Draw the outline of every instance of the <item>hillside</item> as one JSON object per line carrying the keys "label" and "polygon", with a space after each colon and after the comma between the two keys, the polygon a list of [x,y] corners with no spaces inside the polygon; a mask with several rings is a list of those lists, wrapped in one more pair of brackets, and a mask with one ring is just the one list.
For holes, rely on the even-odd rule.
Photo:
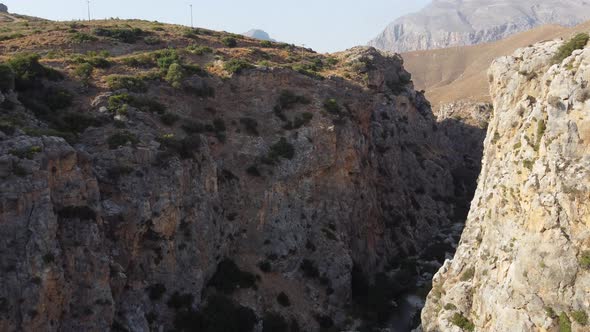
{"label": "hillside", "polygon": [[435,50],[410,52],[402,54],[406,68],[412,73],[413,81],[417,89],[426,91],[426,96],[433,106],[437,107],[441,104],[446,104],[461,100],[468,100],[486,102],[490,102],[489,89],[488,85],[487,70],[494,59],[511,54],[517,49],[545,40],[557,38],[567,38],[578,32],[590,31],[590,21],[568,29],[558,26],[544,26],[512,36],[496,42],[473,46],[457,47]]}
{"label": "hillside", "polygon": [[455,248],[475,179],[462,171],[469,167],[439,127],[423,94],[415,91],[400,57],[363,47],[323,56],[307,49],[215,31],[142,21],[51,22],[25,19],[1,24],[0,63],[0,263],[3,285],[0,289],[0,331],[288,331],[373,330],[393,324],[409,330],[418,308],[406,296],[426,293],[432,273]]}
{"label": "hillside", "polygon": [[384,50],[399,52],[445,48],[453,46],[474,45],[503,39],[518,32],[526,31],[539,26],[551,24],[566,26],[574,26],[590,19],[590,2],[574,0],[523,0],[519,1],[509,0],[434,0],[421,11],[398,18],[373,40],[368,44]]}
{"label": "hillside", "polygon": [[559,40],[544,42],[517,50],[514,54],[495,60],[489,70],[490,88],[494,109],[488,128],[481,175],[460,245],[454,258],[446,262],[433,279],[433,286],[422,314],[423,330],[427,332],[453,331],[563,331],[584,332],[589,330],[590,295],[590,216],[588,202],[590,190],[590,126],[589,107],[590,93],[588,87],[590,48],[585,37],[580,45],[581,49],[563,53],[565,59],[554,59],[564,42]]}

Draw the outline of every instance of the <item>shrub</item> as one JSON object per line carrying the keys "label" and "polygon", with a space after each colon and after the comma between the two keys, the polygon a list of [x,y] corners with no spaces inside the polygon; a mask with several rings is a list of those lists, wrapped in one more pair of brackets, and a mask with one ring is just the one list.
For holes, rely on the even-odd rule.
{"label": "shrub", "polygon": [[291,108],[297,104],[301,104],[306,105],[310,103],[309,99],[303,96],[297,95],[287,90],[283,90],[280,95],[278,100],[278,104],[277,106],[282,112],[282,110],[286,110]]}
{"label": "shrub", "polygon": [[113,28],[97,28],[92,32],[97,36],[108,37],[122,42],[129,43],[135,43],[140,37],[144,35],[144,31],[138,28],[127,29]]}
{"label": "shrub", "polygon": [[281,306],[285,307],[289,307],[291,304],[290,300],[287,294],[283,292],[280,292],[277,297],[277,301]]}
{"label": "shrub", "polygon": [[185,294],[181,294],[178,292],[174,292],[170,297],[168,301],[167,302],[167,306],[174,309],[178,310],[184,308],[189,308],[191,307],[193,302],[194,302],[194,297],[193,295],[189,293]]}
{"label": "shrub", "polygon": [[285,137],[281,137],[278,142],[272,145],[268,154],[265,160],[268,163],[272,164],[278,162],[280,158],[288,159],[292,159],[295,154],[295,150],[294,146],[287,141]]}
{"label": "shrub", "polygon": [[173,113],[167,113],[169,112],[162,114],[160,117],[160,119],[165,125],[170,126],[174,125],[180,118],[179,116]]}
{"label": "shrub", "polygon": [[254,68],[254,66],[244,60],[240,59],[232,59],[226,62],[225,62],[223,66],[226,71],[233,74],[233,73],[238,74],[242,72],[244,70]]}
{"label": "shrub", "polygon": [[148,36],[144,38],[144,43],[148,45],[156,45],[161,43],[162,41],[158,37],[152,36]]}
{"label": "shrub", "polygon": [[323,106],[324,108],[328,113],[335,114],[339,115],[341,111],[341,108],[336,99],[328,99],[324,101]]}
{"label": "shrub", "polygon": [[210,47],[206,46],[193,45],[189,45],[186,49],[188,52],[197,55],[202,55],[208,53],[212,53],[213,51]]}
{"label": "shrub", "polygon": [[588,315],[583,311],[575,311],[571,313],[572,318],[579,324],[583,326],[586,326],[588,323]]}
{"label": "shrub", "polygon": [[260,177],[261,175],[261,174],[256,165],[250,165],[246,170],[247,174],[252,175],[250,176]]}
{"label": "shrub", "polygon": [[126,89],[132,92],[147,92],[147,86],[145,82],[142,78],[133,76],[119,75],[111,75],[106,78],[106,82],[108,86],[111,90],[117,90]]}
{"label": "shrub", "polygon": [[172,87],[176,88],[180,88],[185,75],[183,67],[177,63],[172,63],[174,64],[171,64],[168,70],[165,80],[170,83]]}
{"label": "shrub", "polygon": [[26,89],[35,86],[35,82],[43,78],[46,78],[52,80],[61,79],[63,76],[58,72],[53,69],[47,68],[39,63],[40,56],[38,54],[26,53],[16,55],[8,60],[7,64],[11,67],[15,75],[15,87],[18,89]]}
{"label": "shrub", "polygon": [[176,50],[172,49],[161,50],[153,53],[153,55],[156,60],[157,65],[163,70],[169,70],[170,66],[175,63],[180,64],[181,60]]}
{"label": "shrub", "polygon": [[58,217],[62,219],[69,219],[90,220],[96,220],[96,213],[88,206],[67,206],[60,209],[57,213]]}
{"label": "shrub", "polygon": [[194,153],[198,152],[201,144],[200,136],[196,135],[189,135],[182,139],[177,139],[172,136],[170,137],[166,136],[159,139],[159,141],[163,148],[178,155],[182,159],[190,159],[194,157]]}
{"label": "shrub", "polygon": [[275,313],[265,313],[263,320],[263,332],[286,332],[289,330],[289,326],[287,322],[284,317],[279,314]]}
{"label": "shrub", "polygon": [[201,312],[196,312],[189,308],[180,308],[175,315],[174,324],[175,329],[179,331],[187,331],[230,332],[251,332],[257,322],[257,318],[254,312],[250,309],[241,305],[237,305],[230,299],[224,296],[215,295],[210,297]]}
{"label": "shrub", "polygon": [[110,149],[116,149],[128,143],[132,143],[134,145],[138,143],[139,142],[137,138],[134,134],[127,131],[122,131],[111,136],[108,140],[108,144]]}
{"label": "shrub", "polygon": [[156,301],[161,299],[166,291],[166,287],[162,284],[158,283],[148,286],[146,289],[149,295],[149,297],[152,301]]}
{"label": "shrub", "polygon": [[475,327],[475,325],[462,314],[460,313],[456,313],[452,316],[451,321],[452,323],[466,331],[474,331]]}
{"label": "shrub", "polygon": [[272,268],[271,263],[267,260],[263,260],[265,261],[260,261],[258,264],[259,269],[264,272],[266,273],[270,272]]}
{"label": "shrub", "polygon": [[214,287],[219,291],[224,293],[231,294],[236,290],[242,288],[254,288],[257,280],[253,274],[240,270],[236,264],[231,259],[224,259],[219,263],[215,273],[207,285]]}
{"label": "shrub", "polygon": [[237,46],[237,42],[235,38],[227,36],[228,37],[223,37],[221,41],[224,46],[228,47],[232,48]]}
{"label": "shrub", "polygon": [[248,133],[255,136],[259,136],[259,133],[257,129],[258,125],[257,121],[255,119],[247,117],[244,117],[240,119],[240,123],[244,125],[245,128]]}
{"label": "shrub", "polygon": [[11,67],[8,65],[4,64],[0,64],[0,91],[1,91],[5,92],[9,90],[13,90],[15,86],[15,74]]}
{"label": "shrub", "polygon": [[451,303],[447,303],[446,305],[445,303],[444,309],[447,310],[455,310],[457,309],[455,305]]}
{"label": "shrub", "polygon": [[76,32],[72,34],[70,38],[72,42],[76,43],[80,43],[91,42],[95,41],[98,39],[96,37],[88,34],[79,32]]}
{"label": "shrub", "polygon": [[565,312],[563,312],[559,315],[558,319],[559,323],[559,332],[570,332],[572,331],[571,322],[570,318],[568,316]]}
{"label": "shrub", "polygon": [[472,279],[475,273],[475,268],[471,267],[472,268],[468,268],[461,276],[460,280],[463,281],[467,281]]}
{"label": "shrub", "polygon": [[584,269],[590,270],[590,250],[589,250],[582,252],[579,262],[581,267]]}
{"label": "shrub", "polygon": [[122,63],[126,65],[127,66],[137,68],[150,68],[155,66],[156,64],[154,58],[151,54],[139,54],[139,55],[128,57],[121,59]]}
{"label": "shrub", "polygon": [[84,84],[82,85],[88,85],[90,81],[90,79],[94,69],[92,65],[89,63],[83,63],[79,65],[78,65],[74,71],[74,75]]}
{"label": "shrub", "polygon": [[557,53],[553,58],[553,63],[561,63],[565,59],[571,55],[574,51],[579,49],[583,49],[589,41],[590,37],[587,33],[580,33],[575,36],[569,41],[565,43],[559,48]]}
{"label": "shrub", "polygon": [[320,274],[314,262],[308,259],[303,259],[302,264],[301,262],[300,268],[303,272],[305,277],[312,279],[314,278],[318,278]]}

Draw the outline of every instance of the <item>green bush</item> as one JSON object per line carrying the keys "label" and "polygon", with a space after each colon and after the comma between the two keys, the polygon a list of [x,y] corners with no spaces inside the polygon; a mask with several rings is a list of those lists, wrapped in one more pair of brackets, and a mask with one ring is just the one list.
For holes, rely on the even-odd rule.
{"label": "green bush", "polygon": [[226,62],[225,62],[223,66],[225,71],[232,73],[238,74],[242,72],[244,70],[254,68],[254,66],[246,61],[242,59],[232,59]]}
{"label": "green bush", "polygon": [[558,319],[559,323],[559,332],[572,332],[571,321],[567,314],[564,312],[563,312],[559,315]]}
{"label": "green bush", "polygon": [[251,273],[240,270],[236,264],[231,259],[223,259],[218,265],[215,273],[207,285],[214,287],[219,291],[224,293],[231,294],[236,290],[242,288],[252,288],[256,287],[256,277]]}
{"label": "green bush", "polygon": [[557,54],[553,58],[553,63],[561,63],[565,59],[570,56],[576,50],[584,48],[590,39],[590,35],[587,33],[580,33],[575,36],[569,41],[563,44],[558,50]]}
{"label": "green bush", "polygon": [[98,39],[96,37],[88,34],[79,32],[76,32],[72,34],[70,38],[72,42],[76,43],[80,43],[91,42],[95,41]]}
{"label": "green bush", "polygon": [[147,92],[147,86],[143,78],[138,77],[134,76],[118,75],[111,75],[106,78],[106,82],[110,90],[117,90],[126,89],[132,92]]}
{"label": "green bush", "polygon": [[469,268],[461,275],[460,280],[463,281],[467,281],[472,279],[475,273],[475,268],[471,267],[472,268]]}
{"label": "green bush", "polygon": [[156,64],[155,60],[153,55],[149,54],[139,54],[139,55],[128,57],[121,59],[122,63],[127,66],[137,68],[151,68],[155,66]]}
{"label": "green bush", "polygon": [[583,269],[590,270],[590,250],[589,250],[582,252],[582,253],[579,260],[580,265]]}
{"label": "green bush", "polygon": [[11,67],[8,65],[4,64],[0,64],[0,91],[1,91],[5,92],[9,90],[13,90],[15,87],[15,74]]}
{"label": "green bush", "polygon": [[47,78],[45,79],[56,80],[64,77],[56,70],[45,67],[39,63],[40,56],[38,54],[26,53],[21,53],[10,58],[7,63],[12,69],[15,75],[15,86],[17,89],[25,89],[35,87],[40,79]]}
{"label": "green bush", "polygon": [[167,71],[171,65],[176,63],[179,64],[181,63],[181,59],[176,50],[172,49],[164,49],[166,50],[161,50],[153,53],[153,55],[159,68]]}
{"label": "green bush", "polygon": [[287,90],[283,90],[280,95],[278,100],[278,104],[277,106],[281,111],[290,109],[297,104],[301,104],[305,105],[310,104],[310,100],[303,96],[297,95],[292,92]]}
{"label": "green bush", "polygon": [[203,55],[207,53],[212,53],[213,51],[210,47],[206,46],[193,45],[189,45],[186,49],[188,52],[197,55]]}
{"label": "green bush", "polygon": [[152,36],[148,36],[144,38],[144,43],[148,45],[156,45],[161,43],[162,41],[158,37]]}
{"label": "green bush", "polygon": [[262,47],[269,48],[273,46],[272,42],[265,40],[264,40],[260,42],[260,44]]}
{"label": "green bush", "polygon": [[224,46],[232,48],[237,46],[237,42],[235,38],[227,36],[228,37],[223,37],[221,41]]}
{"label": "green bush", "polygon": [[474,331],[475,327],[475,325],[461,313],[456,313],[451,317],[451,322],[455,325],[461,328],[466,331]]}
{"label": "green bush", "polygon": [[329,113],[339,115],[341,114],[341,108],[336,99],[331,98],[324,101],[323,106],[325,110]]}
{"label": "green bush", "polygon": [[115,134],[114,134],[109,138],[107,142],[109,146],[110,149],[116,149],[128,143],[132,143],[134,145],[138,143],[139,141],[136,136],[132,133],[127,131],[122,131]]}
{"label": "green bush", "polygon": [[579,324],[583,326],[586,326],[588,323],[588,316],[585,311],[575,311],[571,313],[572,318]]}
{"label": "green bush", "polygon": [[88,85],[90,81],[94,68],[90,63],[82,63],[76,67],[74,71],[74,75],[85,85]]}
{"label": "green bush", "polygon": [[95,36],[107,37],[126,43],[134,43],[141,37],[145,34],[144,31],[138,28],[127,29],[115,28],[96,28],[93,32]]}
{"label": "green bush", "polygon": [[172,63],[174,64],[171,64],[168,70],[167,74],[165,78],[168,83],[170,83],[171,86],[175,88],[180,88],[182,85],[183,80],[185,76],[185,73],[183,67],[177,63]]}

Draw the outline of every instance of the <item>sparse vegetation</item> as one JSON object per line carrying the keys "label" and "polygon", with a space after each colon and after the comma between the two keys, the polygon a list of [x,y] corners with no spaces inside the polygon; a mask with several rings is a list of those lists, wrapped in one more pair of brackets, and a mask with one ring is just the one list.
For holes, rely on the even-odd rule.
{"label": "sparse vegetation", "polygon": [[0,63],[0,92],[5,92],[9,90],[13,90],[15,86],[15,74],[11,67],[9,65],[3,64]]}
{"label": "sparse vegetation", "polygon": [[465,331],[474,331],[475,327],[475,325],[461,313],[456,313],[452,316],[451,321],[452,323]]}
{"label": "sparse vegetation", "polygon": [[186,49],[188,52],[197,55],[203,55],[208,53],[212,53],[213,51],[210,47],[206,46],[193,45],[189,45]]}
{"label": "sparse vegetation", "polygon": [[230,294],[238,289],[245,288],[254,288],[256,285],[256,279],[253,274],[240,270],[238,266],[230,259],[223,259],[218,265],[215,273],[207,285],[214,287],[219,291],[225,293]]}
{"label": "sparse vegetation", "polygon": [[167,113],[169,112],[162,114],[160,117],[160,119],[165,125],[170,126],[174,125],[180,118],[179,116],[173,113]]}
{"label": "sparse vegetation", "polygon": [[28,53],[22,53],[11,57],[6,64],[11,67],[15,75],[15,86],[17,90],[32,88],[38,86],[38,81],[44,78],[51,80],[55,80],[63,78],[63,77],[60,73],[53,69],[47,68],[39,63],[40,56],[38,54]]}
{"label": "sparse vegetation", "polygon": [[572,332],[571,321],[567,314],[564,312],[563,312],[559,315],[558,319],[559,323],[559,332]]}
{"label": "sparse vegetation", "polygon": [[472,279],[475,273],[475,268],[473,267],[466,269],[461,276],[460,280],[463,281],[467,281]]}
{"label": "sparse vegetation", "polygon": [[143,92],[147,91],[147,86],[143,78],[138,77],[134,76],[120,75],[112,75],[107,77],[106,78],[106,82],[108,86],[112,90],[117,90],[126,89],[132,92]]}
{"label": "sparse vegetation", "polygon": [[582,49],[586,46],[590,38],[590,35],[587,33],[579,33],[570,40],[562,45],[558,50],[557,54],[553,58],[553,63],[561,63],[563,60],[572,55],[575,50]]}
{"label": "sparse vegetation", "polygon": [[274,164],[278,162],[281,158],[288,159],[292,159],[295,154],[295,150],[294,146],[287,141],[285,137],[281,137],[278,142],[272,145],[268,154],[263,161],[268,164]]}
{"label": "sparse vegetation", "polygon": [[325,100],[323,104],[324,109],[329,113],[333,114],[340,115],[341,111],[341,108],[336,99],[331,98],[326,100]]}
{"label": "sparse vegetation", "polygon": [[225,36],[227,37],[223,37],[221,41],[223,45],[227,47],[232,48],[237,46],[237,40],[233,37]]}
{"label": "sparse vegetation", "polygon": [[185,76],[185,72],[183,68],[180,64],[176,63],[172,63],[174,64],[171,64],[168,70],[165,80],[170,83],[171,86],[175,88],[179,88],[182,86],[182,82]]}
{"label": "sparse vegetation", "polygon": [[103,27],[94,29],[93,34],[97,36],[103,37],[107,37],[126,43],[134,43],[138,40],[145,35],[145,32],[139,28],[131,28],[127,29],[115,28],[101,28]]}
{"label": "sparse vegetation", "polygon": [[587,250],[583,252],[582,253],[579,260],[580,265],[583,269],[590,270],[590,250]]}
{"label": "sparse vegetation", "polygon": [[225,62],[223,66],[224,70],[225,70],[230,73],[234,74],[238,74],[245,70],[249,69],[254,68],[254,66],[246,61],[242,59],[232,59],[230,60]]}
{"label": "sparse vegetation", "polygon": [[130,143],[134,145],[138,143],[139,141],[136,136],[132,133],[127,131],[121,131],[111,136],[108,140],[108,144],[110,149],[116,149],[127,144],[128,143]]}
{"label": "sparse vegetation", "polygon": [[588,316],[586,312],[584,311],[573,311],[572,313],[571,311],[571,316],[575,322],[576,321],[579,324],[583,326],[589,325],[588,324]]}

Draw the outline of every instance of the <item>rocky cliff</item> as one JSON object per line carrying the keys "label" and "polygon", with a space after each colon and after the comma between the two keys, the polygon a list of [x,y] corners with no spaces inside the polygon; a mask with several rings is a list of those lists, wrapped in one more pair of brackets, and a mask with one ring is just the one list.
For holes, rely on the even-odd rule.
{"label": "rocky cliff", "polygon": [[467,223],[457,252],[452,261],[448,261],[434,277],[432,290],[422,313],[423,331],[588,331],[588,315],[590,311],[590,216],[588,208],[590,169],[589,148],[590,140],[589,99],[588,82],[590,78],[590,48],[575,51],[564,60],[552,65],[562,41],[550,41],[519,50],[513,55],[496,60],[488,72],[494,109],[486,137],[482,171]]}
{"label": "rocky cliff", "polygon": [[396,302],[418,277],[430,275],[414,262],[424,255],[436,262],[446,254],[431,241],[445,228],[462,219],[455,203],[465,199],[467,183],[454,172],[464,162],[453,153],[447,137],[438,127],[423,93],[416,92],[399,56],[381,53],[371,48],[357,48],[328,57],[280,43],[264,44],[254,40],[200,29],[192,30],[141,21],[109,21],[46,27],[43,33],[26,31],[2,44],[0,127],[0,268],[3,276],[0,291],[0,331],[104,331],[193,330],[222,331],[316,331],[322,329],[386,325]]}
{"label": "rocky cliff", "polygon": [[584,1],[572,0],[528,0],[524,1],[504,0],[435,0],[419,12],[399,18],[393,22],[378,36],[368,44],[380,49],[399,52],[444,48],[453,46],[472,45],[499,40],[518,32],[525,31],[537,26],[548,24],[556,24],[568,26],[575,25],[590,19],[590,4]]}

